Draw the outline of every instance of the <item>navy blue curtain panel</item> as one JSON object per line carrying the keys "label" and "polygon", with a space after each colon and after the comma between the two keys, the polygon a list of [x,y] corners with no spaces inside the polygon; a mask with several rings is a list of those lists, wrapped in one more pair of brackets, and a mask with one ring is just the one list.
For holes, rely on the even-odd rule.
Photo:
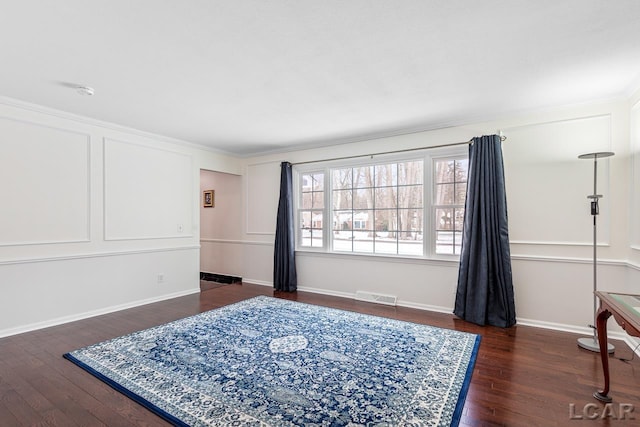
{"label": "navy blue curtain panel", "polygon": [[498,135],[475,137],[469,147],[469,164],[461,254],[454,314],[460,318],[476,324],[503,327],[513,326],[516,322],[514,297],[508,232],[507,207],[501,141]]}
{"label": "navy blue curtain panel", "polygon": [[277,216],[274,255],[274,270],[273,285],[276,290],[291,292],[296,291],[297,287],[297,275],[295,263],[295,232],[293,216],[293,196],[292,173],[292,165],[288,162],[281,162],[281,169],[280,194]]}

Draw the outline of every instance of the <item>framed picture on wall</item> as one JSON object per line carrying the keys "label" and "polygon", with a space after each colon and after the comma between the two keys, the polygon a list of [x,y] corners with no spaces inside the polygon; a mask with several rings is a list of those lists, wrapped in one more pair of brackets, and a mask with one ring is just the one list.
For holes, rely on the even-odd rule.
{"label": "framed picture on wall", "polygon": [[215,191],[213,190],[205,190],[207,191],[203,191],[203,207],[214,207],[214,199]]}

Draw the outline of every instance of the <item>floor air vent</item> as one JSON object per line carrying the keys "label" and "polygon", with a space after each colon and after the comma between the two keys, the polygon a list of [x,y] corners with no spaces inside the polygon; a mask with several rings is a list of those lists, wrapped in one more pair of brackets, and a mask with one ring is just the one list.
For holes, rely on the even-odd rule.
{"label": "floor air vent", "polygon": [[392,295],[379,294],[363,291],[357,291],[355,295],[355,299],[363,301],[396,306],[397,297]]}

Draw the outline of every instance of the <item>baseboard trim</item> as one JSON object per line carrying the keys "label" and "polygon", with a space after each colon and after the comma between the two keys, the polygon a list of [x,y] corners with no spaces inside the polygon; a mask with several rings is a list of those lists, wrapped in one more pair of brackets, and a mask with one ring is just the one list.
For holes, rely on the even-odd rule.
{"label": "baseboard trim", "polygon": [[299,291],[331,296],[353,299],[355,298],[355,293],[351,293],[336,291],[326,290],[317,288],[305,287],[303,286],[298,288]]}
{"label": "baseboard trim", "polygon": [[[520,325],[566,332],[582,335],[590,336],[593,334],[593,330],[588,327],[581,327],[570,325],[526,319],[518,319],[518,325]],[[640,342],[636,342],[634,338],[624,332],[614,331],[608,331],[607,336],[610,339],[620,340],[626,343],[631,351],[635,352],[640,357],[640,348],[637,347]]]}
{"label": "baseboard trim", "polygon": [[0,338],[19,334],[72,322],[119,311],[166,300],[193,294],[201,292],[199,288],[196,288],[172,293],[118,305],[103,308],[73,315],[61,317],[41,322],[33,323],[17,327],[0,330]]}
{"label": "baseboard trim", "polygon": [[273,287],[273,283],[272,282],[264,281],[256,279],[247,278],[243,278],[243,283],[251,284],[269,287]]}
{"label": "baseboard trim", "polygon": [[433,312],[448,314],[452,314],[453,308],[441,306],[430,305],[401,300],[396,304],[399,306]]}
{"label": "baseboard trim", "polygon": [[547,329],[559,331],[572,333],[582,335],[591,335],[593,332],[591,328],[584,326],[584,327],[551,322],[542,321],[538,320],[523,318],[517,318],[517,325],[528,326],[544,329]]}

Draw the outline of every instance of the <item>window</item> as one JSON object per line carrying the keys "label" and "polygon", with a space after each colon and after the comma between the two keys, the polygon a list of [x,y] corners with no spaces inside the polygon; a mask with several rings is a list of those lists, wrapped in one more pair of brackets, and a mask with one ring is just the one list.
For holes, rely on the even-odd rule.
{"label": "window", "polygon": [[333,219],[332,240],[332,250],[338,252],[350,252],[413,255],[423,255],[423,170],[423,160],[411,161],[335,169],[331,170],[332,183],[331,214]]}
{"label": "window", "polygon": [[319,173],[303,174],[301,177],[301,208],[298,213],[300,224],[299,242],[301,246],[312,247],[323,247],[324,187],[324,173],[320,172]]}
{"label": "window", "polygon": [[351,164],[330,164],[312,171],[296,168],[298,187],[296,205],[296,214],[300,225],[296,243],[298,249],[316,250],[337,253],[355,253],[421,257],[434,255],[456,255],[460,253],[461,236],[466,188],[467,160],[460,150],[456,150],[457,156],[431,158],[425,155],[403,160],[364,164],[356,161]]}
{"label": "window", "polygon": [[464,211],[468,166],[468,158],[449,159],[438,159],[434,161],[434,179],[435,191],[434,211],[436,250],[436,254],[460,254],[462,238],[462,229],[464,218]]}

